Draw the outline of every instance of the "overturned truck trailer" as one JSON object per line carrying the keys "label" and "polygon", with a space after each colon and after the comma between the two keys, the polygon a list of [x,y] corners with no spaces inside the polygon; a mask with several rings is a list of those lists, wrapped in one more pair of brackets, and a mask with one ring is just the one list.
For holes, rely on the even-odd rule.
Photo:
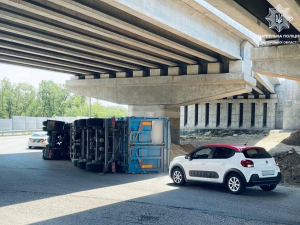
{"label": "overturned truck trailer", "polygon": [[168,118],[129,117],[117,118],[94,118],[77,120],[72,123],[67,123],[59,121],[48,120],[43,122],[44,127],[43,130],[48,132],[48,136],[49,144],[43,149],[43,159],[49,159],[56,160],[70,158],[74,165],[81,169],[103,173],[108,172],[141,173],[167,172],[169,163],[169,150],[171,145],[170,128],[170,123]]}

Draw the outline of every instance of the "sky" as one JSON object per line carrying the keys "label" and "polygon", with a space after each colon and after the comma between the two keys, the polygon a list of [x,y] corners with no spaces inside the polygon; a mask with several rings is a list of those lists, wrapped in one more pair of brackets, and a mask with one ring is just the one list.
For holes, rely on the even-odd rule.
{"label": "sky", "polygon": [[[37,88],[39,87],[39,83],[43,80],[51,80],[58,84],[65,84],[66,80],[69,80],[72,75],[68,74],[51,71],[26,67],[1,63],[0,64],[0,80],[1,80],[6,77],[7,78],[13,83],[28,83],[32,85],[36,88]],[[101,101],[101,103],[105,106],[115,106],[119,104],[117,104],[105,101]],[[121,106],[128,107],[124,105],[123,105]]]}

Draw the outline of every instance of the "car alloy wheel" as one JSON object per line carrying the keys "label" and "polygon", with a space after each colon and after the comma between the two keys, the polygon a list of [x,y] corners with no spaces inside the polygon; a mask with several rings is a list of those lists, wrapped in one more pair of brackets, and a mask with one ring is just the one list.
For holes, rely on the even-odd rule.
{"label": "car alloy wheel", "polygon": [[238,179],[235,177],[231,177],[229,180],[229,184],[228,184],[231,191],[236,192],[238,191],[241,185],[239,179]]}
{"label": "car alloy wheel", "polygon": [[241,176],[235,173],[232,173],[227,179],[227,188],[230,193],[234,194],[239,195],[243,193],[246,187]]}
{"label": "car alloy wheel", "polygon": [[172,176],[173,182],[177,185],[181,186],[185,184],[186,183],[182,169],[178,168],[175,168],[172,173]]}
{"label": "car alloy wheel", "polygon": [[173,174],[173,178],[175,183],[179,184],[182,180],[182,175],[180,171],[175,171]]}

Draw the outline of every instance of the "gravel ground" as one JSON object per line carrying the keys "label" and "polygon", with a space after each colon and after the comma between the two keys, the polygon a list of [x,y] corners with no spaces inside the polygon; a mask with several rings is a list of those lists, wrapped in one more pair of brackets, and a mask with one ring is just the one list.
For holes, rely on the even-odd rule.
{"label": "gravel ground", "polygon": [[107,174],[103,176],[98,174],[84,171],[74,167],[69,161],[45,161],[41,159],[41,150],[32,150],[26,149],[27,137],[1,137],[0,142],[0,197],[0,211],[1,225],[22,224],[139,224],[300,224],[300,189],[287,187],[279,187],[273,192],[264,192],[256,187],[247,189],[243,195],[237,196],[229,194],[224,187],[206,184],[188,184],[182,187],[175,187],[168,176],[164,174],[152,174],[148,175],[138,174],[133,175],[125,174]]}

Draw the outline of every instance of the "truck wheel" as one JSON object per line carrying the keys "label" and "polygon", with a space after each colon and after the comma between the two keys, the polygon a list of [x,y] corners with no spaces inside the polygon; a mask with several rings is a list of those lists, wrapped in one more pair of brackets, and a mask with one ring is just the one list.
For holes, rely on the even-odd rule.
{"label": "truck wheel", "polygon": [[104,121],[103,119],[95,118],[89,118],[91,119],[87,119],[86,123],[88,127],[103,127],[103,121]]}
{"label": "truck wheel", "polygon": [[47,126],[48,121],[47,123],[47,121],[43,121],[42,125],[43,123],[43,126]]}
{"label": "truck wheel", "polygon": [[77,167],[77,162],[78,164],[79,159],[74,159],[73,164],[73,165]]}
{"label": "truck wheel", "polygon": [[103,172],[103,163],[92,163],[90,162],[86,164],[86,170],[89,171],[99,172]]}
{"label": "truck wheel", "polygon": [[78,161],[77,163],[77,167],[81,169],[86,169],[86,166],[87,162],[85,161]]}
{"label": "truck wheel", "polygon": [[274,190],[277,186],[276,184],[272,185],[264,185],[259,187],[264,191],[270,191]]}
{"label": "truck wheel", "polygon": [[78,126],[81,127],[86,127],[86,123],[87,119],[80,119],[78,122]]}
{"label": "truck wheel", "polygon": [[185,178],[183,172],[180,168],[175,168],[172,172],[172,179],[175,184],[179,186],[183,186],[186,183]]}
{"label": "truck wheel", "polygon": [[246,188],[244,183],[241,177],[241,176],[236,173],[232,173],[227,179],[226,185],[229,192],[233,194],[239,195],[243,193],[245,189]]}
{"label": "truck wheel", "polygon": [[47,128],[48,127],[43,127],[43,129],[42,127],[43,131],[48,131]]}

